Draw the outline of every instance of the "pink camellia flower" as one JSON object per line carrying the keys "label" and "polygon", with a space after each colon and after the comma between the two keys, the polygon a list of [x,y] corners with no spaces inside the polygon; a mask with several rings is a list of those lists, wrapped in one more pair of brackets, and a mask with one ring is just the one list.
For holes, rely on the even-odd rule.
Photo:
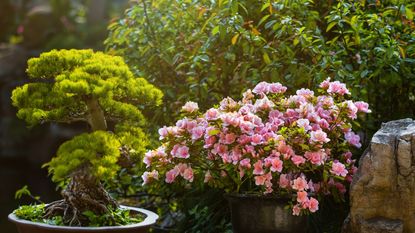
{"label": "pink camellia flower", "polygon": [[286,174],[281,174],[279,178],[279,186],[282,188],[286,188],[290,187],[290,180],[288,179]]}
{"label": "pink camellia flower", "polygon": [[158,180],[158,175],[159,175],[158,171],[154,170],[150,172],[144,172],[142,176],[141,176],[144,182],[143,184],[147,184],[151,182],[153,180]]}
{"label": "pink camellia flower", "polygon": [[369,107],[368,103],[362,101],[358,101],[354,103],[357,108],[359,112],[369,113],[372,111],[369,108]]}
{"label": "pink camellia flower", "polygon": [[183,145],[175,144],[171,152],[171,155],[175,157],[181,158],[185,158],[186,159],[190,157],[189,150],[189,148],[187,146]]}
{"label": "pink camellia flower", "polygon": [[328,93],[332,93],[341,95],[350,94],[350,91],[347,89],[345,84],[338,81],[333,81],[335,82],[330,82],[327,91]]}
{"label": "pink camellia flower", "polygon": [[307,181],[302,177],[297,177],[299,178],[296,178],[293,182],[292,188],[298,191],[308,190],[307,189],[309,188],[308,185]]}
{"label": "pink camellia flower", "polygon": [[199,108],[197,103],[190,101],[188,101],[182,108],[182,110],[186,112],[191,113],[198,111]]}
{"label": "pink camellia flower", "polygon": [[301,203],[305,203],[309,200],[308,197],[307,192],[303,191],[299,191],[298,193],[297,191],[297,202]]}
{"label": "pink camellia flower", "polygon": [[316,131],[312,131],[310,134],[311,138],[309,139],[313,142],[326,143],[330,141],[330,140],[331,139],[327,138],[327,134],[323,131],[322,130],[318,130]]}
{"label": "pink camellia flower", "polygon": [[193,169],[191,167],[187,167],[189,168],[186,168],[182,175],[184,179],[185,179],[190,182],[193,182],[194,176]]}
{"label": "pink camellia flower", "polygon": [[166,172],[166,176],[165,181],[167,183],[173,183],[176,178],[180,172],[178,168],[176,167]]}
{"label": "pink camellia flower", "polygon": [[295,155],[291,157],[291,161],[297,166],[301,165],[301,164],[305,163],[306,160],[301,156]]}
{"label": "pink camellia flower", "polygon": [[315,198],[311,197],[308,203],[308,207],[310,211],[310,212],[314,213],[315,212],[319,209],[319,203]]}
{"label": "pink camellia flower", "polygon": [[319,165],[323,164],[326,157],[326,156],[325,152],[321,151],[316,151],[318,152],[305,152],[304,157],[308,159],[311,163],[315,165]]}
{"label": "pink camellia flower", "polygon": [[217,120],[220,114],[218,110],[216,108],[212,108],[210,109],[206,112],[205,116],[207,120]]}
{"label": "pink camellia flower", "polygon": [[348,173],[347,168],[346,170],[345,165],[340,162],[336,161],[334,163],[333,161],[332,167],[330,171],[332,173],[338,176],[340,176],[345,177]]}
{"label": "pink camellia flower", "polygon": [[205,131],[205,128],[202,126],[196,126],[198,127],[194,127],[191,131],[191,136],[192,140],[196,140],[200,138],[204,135]]}
{"label": "pink camellia flower", "polygon": [[362,147],[361,146],[360,140],[360,136],[356,134],[352,131],[345,133],[345,138],[349,144],[350,144],[358,148]]}
{"label": "pink camellia flower", "polygon": [[300,215],[301,209],[299,205],[295,205],[294,207],[293,205],[293,209],[292,212],[293,210],[293,215],[298,216]]}
{"label": "pink camellia flower", "polygon": [[263,165],[262,160],[258,160],[254,165],[254,169],[253,174],[256,175],[260,175],[264,174]]}

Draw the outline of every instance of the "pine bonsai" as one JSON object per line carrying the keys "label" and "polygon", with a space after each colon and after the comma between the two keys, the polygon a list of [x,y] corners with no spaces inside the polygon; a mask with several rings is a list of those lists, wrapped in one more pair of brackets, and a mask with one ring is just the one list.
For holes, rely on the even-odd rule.
{"label": "pine bonsai", "polygon": [[17,116],[25,121],[31,126],[47,122],[70,123],[80,121],[86,122],[92,132],[79,135],[61,145],[56,156],[50,162],[46,164],[54,182],[58,182],[63,188],[62,194],[63,200],[53,202],[45,208],[44,218],[48,219],[61,215],[65,225],[73,225],[84,226],[89,224],[85,211],[101,216],[107,214],[118,207],[117,203],[104,188],[103,182],[115,176],[125,161],[144,152],[148,142],[141,128],[145,123],[145,119],[140,109],[146,106],[153,106],[161,104],[162,93],[143,78],[135,78],[121,57],[108,55],[90,50],[52,50],[28,61],[27,73],[34,82],[16,88],[12,94],[12,102],[18,109]]}

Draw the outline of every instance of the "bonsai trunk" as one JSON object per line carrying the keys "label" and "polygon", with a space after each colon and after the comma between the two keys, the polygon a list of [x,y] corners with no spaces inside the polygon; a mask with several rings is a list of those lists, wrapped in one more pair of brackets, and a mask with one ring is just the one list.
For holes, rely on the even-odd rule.
{"label": "bonsai trunk", "polygon": [[92,129],[92,131],[103,130],[105,131],[107,129],[107,125],[104,114],[100,105],[99,104],[98,100],[94,98],[91,98],[86,100],[86,102],[89,114],[88,122],[90,125]]}
{"label": "bonsai trunk", "polygon": [[114,199],[108,194],[100,182],[96,178],[92,176],[87,166],[85,166],[72,173],[70,182],[62,192],[63,199],[50,204],[46,207],[45,218],[50,218],[54,216],[62,216],[65,223],[69,225],[85,226],[88,222],[87,217],[83,215],[83,211],[91,211],[98,215],[106,214],[109,210],[108,208],[117,209],[118,205]]}

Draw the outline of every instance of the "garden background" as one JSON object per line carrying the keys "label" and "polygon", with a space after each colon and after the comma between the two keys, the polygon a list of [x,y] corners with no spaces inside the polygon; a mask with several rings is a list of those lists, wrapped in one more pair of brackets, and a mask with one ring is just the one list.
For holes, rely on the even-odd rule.
{"label": "garden background", "polygon": [[[156,133],[159,127],[172,124],[178,117],[180,107],[188,100],[198,102],[201,109],[205,110],[227,96],[238,98],[243,91],[261,81],[281,82],[292,90],[299,88],[312,88],[327,77],[347,83],[354,97],[368,102],[373,112],[356,127],[365,145],[382,122],[408,117],[414,118],[415,112],[415,3],[410,0],[363,0],[359,1],[345,0],[277,0],[273,1],[235,0],[140,0],[136,1],[118,0],[2,0],[0,4],[0,177],[3,187],[0,196],[0,228],[6,232],[15,232],[14,227],[6,221],[6,215],[19,205],[14,198],[14,191],[27,184],[34,195],[40,195],[44,201],[51,201],[60,197],[48,178],[46,170],[39,168],[54,155],[58,145],[67,139],[86,130],[86,126],[82,124],[69,127],[64,125],[46,124],[30,129],[17,119],[10,100],[11,89],[28,81],[25,72],[27,59],[54,48],[91,48],[122,56],[136,75],[145,78],[164,92],[164,103],[158,108],[144,109],[147,120],[146,130],[151,140],[146,148],[151,149],[158,145]],[[145,207],[156,209],[165,216],[158,231],[163,232],[175,230],[182,232],[223,232],[229,229],[228,213],[221,193],[211,190],[181,191],[173,189],[142,189],[140,176],[144,166],[137,163],[136,174],[120,174],[118,185],[111,188],[120,198],[127,196],[136,200]],[[339,232],[340,225],[347,212],[347,204],[335,207],[329,199],[322,210],[313,220],[316,232]],[[354,156],[358,158],[362,151],[356,151]]]}

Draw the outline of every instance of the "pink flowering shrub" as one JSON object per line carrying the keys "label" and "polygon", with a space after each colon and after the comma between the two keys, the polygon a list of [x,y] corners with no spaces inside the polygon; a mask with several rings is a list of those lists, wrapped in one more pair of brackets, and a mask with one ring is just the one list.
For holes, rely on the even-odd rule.
{"label": "pink flowering shrub", "polygon": [[188,102],[182,109],[184,117],[178,121],[175,126],[164,127],[159,130],[160,139],[164,144],[155,150],[146,153],[144,162],[149,170],[143,174],[144,184],[159,180],[168,183],[195,184],[205,184],[231,192],[257,192],[292,197],[292,202],[288,203],[291,207],[294,215],[313,213],[319,209],[318,199],[324,195],[334,195],[341,198],[356,169],[354,165],[355,161],[351,159],[350,147],[360,147],[360,137],[352,131],[352,121],[356,119],[359,112],[366,113],[370,112],[366,103],[360,101],[356,102],[346,99],[350,93],[345,84],[328,79],[321,83],[318,96],[312,90],[304,89],[297,90],[295,95],[285,95],[287,88],[279,83],[260,82],[254,89],[245,92],[241,101],[236,101],[228,97],[222,100],[218,106],[201,113],[196,103]]}

